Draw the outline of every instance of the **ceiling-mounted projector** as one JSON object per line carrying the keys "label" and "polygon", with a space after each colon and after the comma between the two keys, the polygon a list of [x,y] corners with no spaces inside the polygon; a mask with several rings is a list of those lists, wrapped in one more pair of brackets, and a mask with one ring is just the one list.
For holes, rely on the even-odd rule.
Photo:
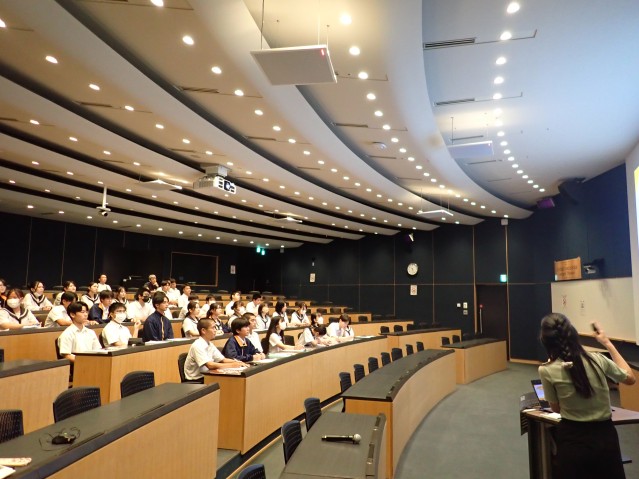
{"label": "ceiling-mounted projector", "polygon": [[229,171],[228,168],[221,165],[214,165],[212,166],[205,166],[204,168],[206,175],[194,181],[193,186],[194,189],[206,194],[213,194],[213,190],[220,189],[228,193],[235,194],[237,189],[234,183],[225,178]]}
{"label": "ceiling-mounted projector", "polygon": [[267,49],[250,52],[251,54],[272,85],[301,85],[323,83],[336,83],[337,79],[331,62],[328,47],[324,45],[304,46]]}

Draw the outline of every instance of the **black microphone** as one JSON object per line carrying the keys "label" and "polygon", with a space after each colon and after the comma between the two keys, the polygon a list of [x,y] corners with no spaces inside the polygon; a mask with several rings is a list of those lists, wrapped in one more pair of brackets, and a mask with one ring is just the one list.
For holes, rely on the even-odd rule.
{"label": "black microphone", "polygon": [[357,445],[361,441],[361,437],[358,433],[353,435],[325,435],[320,438],[324,441],[331,442],[350,442]]}

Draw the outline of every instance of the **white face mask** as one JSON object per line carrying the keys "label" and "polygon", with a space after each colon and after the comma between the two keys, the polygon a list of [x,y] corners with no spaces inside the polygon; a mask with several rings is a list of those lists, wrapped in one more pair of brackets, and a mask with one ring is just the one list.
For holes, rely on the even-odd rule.
{"label": "white face mask", "polygon": [[284,322],[280,322],[280,326],[279,324],[281,330],[285,330],[287,326],[288,325]]}
{"label": "white face mask", "polygon": [[19,307],[20,303],[20,299],[18,298],[10,298],[12,299],[8,299],[6,302],[9,307],[14,309]]}
{"label": "white face mask", "polygon": [[126,313],[124,312],[118,312],[120,313],[116,313],[114,319],[117,323],[121,323],[126,320]]}
{"label": "white face mask", "polygon": [[316,318],[317,319],[317,323],[319,324],[323,324],[324,323],[324,319],[321,315],[320,317]]}

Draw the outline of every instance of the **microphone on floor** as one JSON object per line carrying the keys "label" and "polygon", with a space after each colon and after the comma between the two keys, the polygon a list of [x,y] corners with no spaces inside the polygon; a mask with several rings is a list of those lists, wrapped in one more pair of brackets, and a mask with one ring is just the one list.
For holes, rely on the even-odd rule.
{"label": "microphone on floor", "polygon": [[320,438],[324,441],[331,442],[350,442],[353,444],[357,444],[361,441],[361,437],[358,433],[353,435],[325,435]]}

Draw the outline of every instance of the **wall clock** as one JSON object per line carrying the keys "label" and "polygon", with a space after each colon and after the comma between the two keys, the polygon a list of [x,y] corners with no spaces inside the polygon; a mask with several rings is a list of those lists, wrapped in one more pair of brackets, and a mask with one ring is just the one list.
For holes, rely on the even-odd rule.
{"label": "wall clock", "polygon": [[407,273],[412,276],[416,275],[418,271],[418,267],[417,263],[410,263],[407,267]]}

